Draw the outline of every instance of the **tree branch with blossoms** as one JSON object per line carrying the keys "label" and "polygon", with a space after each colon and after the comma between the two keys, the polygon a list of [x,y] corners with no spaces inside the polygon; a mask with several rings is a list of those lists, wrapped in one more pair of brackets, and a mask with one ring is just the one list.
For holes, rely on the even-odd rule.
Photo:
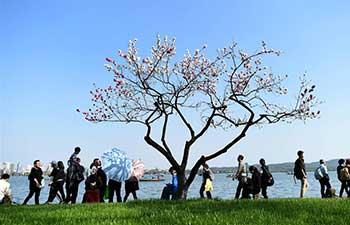
{"label": "tree branch with blossoms", "polygon": [[[280,56],[282,52],[272,49],[268,49],[266,43],[262,42],[261,49],[250,54],[238,48],[237,43],[233,43],[228,47],[218,49],[218,54],[213,60],[205,56],[206,45],[192,53],[188,49],[180,60],[175,59],[176,53],[175,38],[169,40],[167,36],[162,38],[157,34],[156,43],[151,48],[150,56],[143,57],[139,56],[136,39],[130,41],[126,53],[119,49],[117,58],[106,57],[105,69],[113,74],[112,84],[105,88],[98,88],[94,83],[94,88],[91,92],[92,107],[86,111],[81,112],[89,122],[106,122],[139,123],[146,126],[145,141],[164,156],[177,171],[180,178],[179,196],[185,199],[187,190],[202,164],[223,154],[245,137],[249,128],[256,125],[260,126],[282,122],[288,122],[318,118],[321,113],[315,109],[321,102],[314,94],[316,86],[308,81],[305,75],[301,76],[299,91],[296,98],[288,108],[275,100],[276,97],[280,98],[287,95],[288,89],[283,85],[288,75],[276,75],[263,65],[263,57],[270,55]],[[188,178],[185,175],[191,148],[211,128],[240,129],[239,133],[219,149],[214,149],[212,154],[201,156],[194,165]],[[178,119],[189,132],[189,136],[185,143],[181,163],[175,159],[166,138],[170,118]],[[158,141],[152,138],[151,132],[155,123],[161,123],[161,137]],[[203,126],[197,130],[193,126],[195,112],[200,112],[198,118],[202,118]],[[194,112],[189,119],[185,114],[190,111]]]}

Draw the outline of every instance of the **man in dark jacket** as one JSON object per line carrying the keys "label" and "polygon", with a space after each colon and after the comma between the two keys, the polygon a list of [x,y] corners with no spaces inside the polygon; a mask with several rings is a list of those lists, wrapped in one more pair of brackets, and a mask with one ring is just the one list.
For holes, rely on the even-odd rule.
{"label": "man in dark jacket", "polygon": [[32,168],[30,173],[28,177],[29,183],[29,189],[30,191],[28,195],[25,199],[23,203],[23,205],[26,205],[27,203],[32,197],[35,193],[35,204],[37,205],[39,204],[39,200],[41,188],[42,188],[41,183],[43,179],[43,173],[40,167],[41,167],[41,163],[40,160],[35,160],[33,164],[34,164],[34,167]]}
{"label": "man in dark jacket", "polygon": [[298,158],[295,162],[294,171],[294,178],[295,178],[301,181],[301,187],[300,194],[300,198],[303,198],[305,193],[306,192],[309,185],[308,184],[307,177],[304,160],[304,152],[300,150],[297,152]]}
{"label": "man in dark jacket", "polygon": [[261,188],[262,194],[265,199],[268,199],[267,192],[267,187],[269,186],[269,182],[271,187],[271,181],[273,181],[273,178],[265,161],[262,157],[259,162],[261,166],[261,172],[262,170],[261,177]]}

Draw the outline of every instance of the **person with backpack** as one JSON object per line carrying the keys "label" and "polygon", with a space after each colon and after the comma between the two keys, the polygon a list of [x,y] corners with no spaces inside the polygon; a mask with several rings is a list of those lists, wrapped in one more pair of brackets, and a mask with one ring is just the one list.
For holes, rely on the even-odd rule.
{"label": "person with backpack", "polygon": [[272,186],[274,184],[274,180],[272,175],[269,171],[269,169],[267,165],[266,164],[265,160],[262,157],[259,162],[261,166],[261,190],[262,194],[265,199],[268,199],[267,192],[267,188],[268,186]]}
{"label": "person with backpack", "polygon": [[27,203],[32,197],[35,193],[35,204],[38,205],[39,205],[39,199],[42,186],[43,175],[43,171],[41,169],[41,164],[40,160],[35,160],[33,164],[34,165],[29,175],[28,174],[29,186],[30,191],[28,195],[25,199],[23,203],[23,205],[26,205]]}
{"label": "person with backpack", "polygon": [[208,165],[208,164],[205,163],[201,166],[203,167],[202,178],[203,176],[202,183],[202,184],[200,188],[200,194],[201,198],[204,198],[204,190],[206,193],[206,195],[208,199],[212,199],[212,196],[210,191],[214,190],[213,189],[212,180],[213,182],[213,174]]}
{"label": "person with backpack", "polygon": [[295,162],[294,169],[294,181],[295,179],[295,178],[301,181],[301,187],[300,194],[300,198],[303,198],[305,193],[307,190],[309,185],[307,179],[307,175],[305,167],[304,158],[304,153],[301,149],[297,152],[298,158]]}
{"label": "person with backpack", "polygon": [[349,182],[350,176],[348,168],[344,165],[345,161],[344,159],[340,159],[338,162],[337,171],[337,175],[338,179],[341,183],[341,189],[340,187],[339,197],[341,198],[343,194],[344,190],[349,196],[348,184],[347,183]]}
{"label": "person with backpack", "polygon": [[71,202],[71,204],[75,204],[78,193],[79,185],[85,178],[84,179],[84,174],[85,168],[79,164],[81,162],[80,158],[76,158],[75,164],[76,170],[74,174],[73,175],[69,175],[69,172],[67,172],[66,181],[66,188],[67,198],[65,199],[65,203],[67,203]]}
{"label": "person with backpack", "polygon": [[244,156],[243,155],[239,155],[237,158],[238,164],[237,170],[235,174],[233,175],[233,179],[237,179],[239,182],[237,186],[235,197],[235,199],[239,199],[242,190],[247,182],[247,169],[245,164],[243,160],[244,160]]}
{"label": "person with backpack", "polygon": [[328,170],[326,166],[326,161],[322,159],[318,162],[320,162],[320,166],[316,169],[315,174],[316,179],[320,181],[319,182],[321,187],[321,197],[324,198],[326,197],[325,186],[327,189],[327,191],[331,189],[331,186],[329,180],[330,180],[329,177]]}

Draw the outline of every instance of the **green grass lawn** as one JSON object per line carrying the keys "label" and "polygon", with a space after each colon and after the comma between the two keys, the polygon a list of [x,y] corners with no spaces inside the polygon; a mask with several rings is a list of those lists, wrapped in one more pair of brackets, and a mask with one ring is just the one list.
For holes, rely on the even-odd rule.
{"label": "green grass lawn", "polygon": [[276,199],[272,200],[241,200],[237,201],[233,200],[211,200],[164,201],[156,200],[135,201],[124,204],[94,204],[60,205],[22,206],[0,206],[0,225],[23,224],[46,224],[76,224],[80,225],[87,224],[185,224],[237,224],[241,225],[246,224],[277,224],[281,225],[286,224],[310,224],[314,225],[325,224],[350,224],[350,200],[344,199]]}

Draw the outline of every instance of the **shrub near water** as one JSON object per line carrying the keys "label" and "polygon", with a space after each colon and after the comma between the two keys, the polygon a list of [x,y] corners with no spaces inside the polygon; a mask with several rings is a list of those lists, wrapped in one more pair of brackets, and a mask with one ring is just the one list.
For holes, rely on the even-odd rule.
{"label": "shrub near water", "polygon": [[277,199],[275,200],[242,201],[226,200],[215,200],[211,201],[205,200],[171,201],[147,200],[130,202],[126,204],[96,204],[62,205],[24,206],[0,206],[0,224],[6,225],[17,224],[100,224],[241,224],[333,224],[348,224],[349,220],[350,204],[349,200],[335,199]]}

